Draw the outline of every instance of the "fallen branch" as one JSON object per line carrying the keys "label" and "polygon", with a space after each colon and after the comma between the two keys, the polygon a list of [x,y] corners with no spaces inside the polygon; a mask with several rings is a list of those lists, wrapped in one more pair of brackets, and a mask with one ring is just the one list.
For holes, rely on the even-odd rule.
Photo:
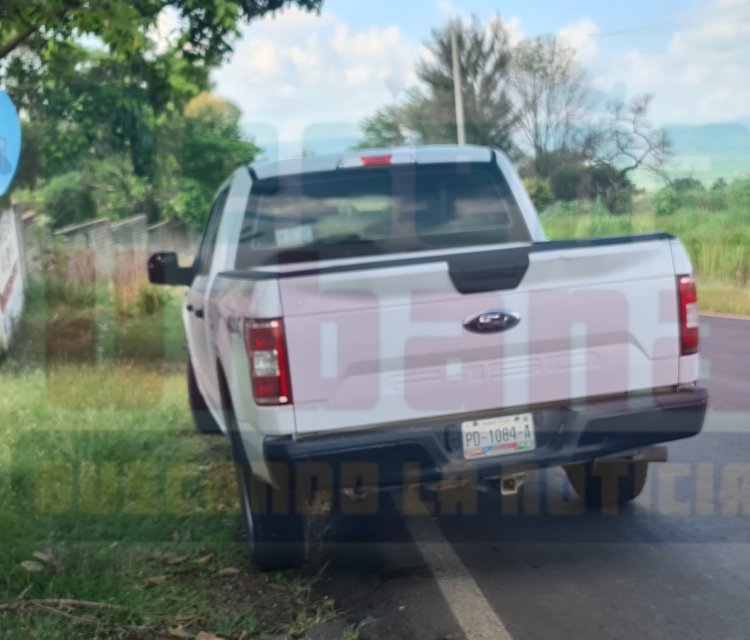
{"label": "fallen branch", "polygon": [[[36,610],[45,612],[66,619],[72,623],[96,627],[113,631],[125,632],[153,638],[168,638],[167,634],[155,626],[143,626],[120,623],[108,622],[91,617],[75,614],[65,610],[79,608],[87,609],[108,610],[124,612],[133,610],[120,605],[101,602],[75,599],[23,599],[28,591],[28,587],[12,602],[0,605],[0,612],[13,611]],[[192,617],[198,620],[198,615]]]}
{"label": "fallen branch", "polygon": [[154,627],[146,626],[138,626],[115,623],[108,623],[88,617],[72,614],[57,608],[37,603],[35,607],[45,611],[57,615],[77,624],[84,624],[90,626],[95,626],[111,630],[119,630],[134,633],[154,635],[159,632]]}
{"label": "fallen branch", "polygon": [[129,611],[129,608],[118,605],[100,602],[72,599],[24,599],[24,596],[28,589],[27,588],[14,602],[0,605],[0,611],[4,611],[34,606],[61,607],[76,608],[74,607],[101,609],[105,609],[121,611]]}

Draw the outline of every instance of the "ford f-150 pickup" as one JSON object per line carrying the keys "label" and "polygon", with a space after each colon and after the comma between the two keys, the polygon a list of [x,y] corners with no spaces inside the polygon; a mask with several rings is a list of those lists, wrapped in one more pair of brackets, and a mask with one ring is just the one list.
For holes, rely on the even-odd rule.
{"label": "ford f-150 pickup", "polygon": [[396,487],[462,482],[498,482],[503,492],[515,492],[528,470],[559,465],[565,469],[576,493],[591,507],[628,502],[641,493],[654,445],[699,434],[706,413],[707,392],[698,385],[698,308],[690,261],[680,242],[666,233],[569,241],[547,241],[538,216],[514,168],[502,153],[488,148],[444,146],[363,151],[240,167],[217,191],[193,266],[182,267],[174,253],[156,253],[147,264],[152,283],[188,286],[183,312],[189,350],[188,390],[195,421],[200,431],[225,433],[231,444],[251,550],[257,564],[267,570],[300,563],[305,557],[305,498],[313,489],[354,496]]}

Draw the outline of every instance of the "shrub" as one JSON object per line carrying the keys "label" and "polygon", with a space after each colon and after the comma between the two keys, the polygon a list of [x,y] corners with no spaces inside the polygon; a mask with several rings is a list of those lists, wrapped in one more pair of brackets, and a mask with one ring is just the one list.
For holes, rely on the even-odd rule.
{"label": "shrub", "polygon": [[670,185],[659,190],[654,197],[655,213],[661,216],[674,214],[681,207],[681,201],[680,194],[674,189]]}
{"label": "shrub", "polygon": [[681,193],[703,191],[705,190],[703,183],[696,179],[691,177],[684,177],[682,178],[677,178],[671,182],[671,186],[677,193]]}
{"label": "shrub", "polygon": [[732,182],[727,189],[729,200],[736,206],[746,211],[750,211],[750,178],[746,178],[744,179],[739,179]]}
{"label": "shrub", "polygon": [[53,226],[57,228],[85,221],[96,217],[97,210],[94,198],[89,188],[84,183],[81,175],[77,172],[70,172],[53,178],[44,186],[42,193],[42,201],[44,212],[53,222]]}
{"label": "shrub", "polygon": [[550,185],[556,200],[571,201],[577,199],[580,195],[581,184],[584,178],[585,168],[581,165],[565,164],[558,167],[552,174],[550,178]]}
{"label": "shrub", "polygon": [[542,211],[551,205],[554,200],[551,184],[548,179],[538,178],[525,178],[524,184],[529,195],[533,203],[538,211]]}
{"label": "shrub", "polygon": [[148,286],[142,286],[139,291],[137,307],[141,315],[152,315],[164,309],[168,304],[171,298],[171,293],[162,287]]}
{"label": "shrub", "polygon": [[738,198],[730,192],[728,188],[719,186],[707,191],[698,181],[689,178],[674,181],[669,185],[661,189],[655,196],[655,208],[657,215],[671,215],[680,209],[689,209],[703,211],[722,211],[728,207],[730,200],[734,201]]}

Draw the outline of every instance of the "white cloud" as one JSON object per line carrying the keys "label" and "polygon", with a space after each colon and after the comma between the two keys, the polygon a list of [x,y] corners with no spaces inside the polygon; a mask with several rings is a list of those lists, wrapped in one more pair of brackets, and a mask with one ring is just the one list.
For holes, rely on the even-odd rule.
{"label": "white cloud", "polygon": [[618,60],[610,60],[605,71],[599,74],[599,83],[605,89],[616,83],[623,83],[629,95],[648,93],[654,94],[654,120],[666,123],[689,123],[726,121],[750,117],[750,2],[746,0],[706,0],[698,10],[683,15],[666,51],[660,54],[646,54],[634,49]]}
{"label": "white cloud", "polygon": [[182,21],[177,11],[172,7],[166,7],[157,15],[157,24],[149,29],[148,35],[156,45],[157,51],[161,53],[165,51],[176,41],[183,26]]}
{"label": "white cloud", "polygon": [[420,54],[419,45],[407,39],[397,26],[377,27],[356,31],[330,11],[319,16],[291,8],[272,18],[256,22],[246,27],[230,61],[214,74],[216,92],[240,105],[250,130],[264,132],[259,141],[266,144],[273,141],[297,141],[296,150],[301,150],[299,142],[323,131],[349,135],[362,118],[372,114],[376,109],[397,99],[402,91],[415,82],[414,65]]}
{"label": "white cloud", "polygon": [[599,27],[589,18],[583,18],[561,29],[558,33],[558,37],[571,47],[575,49],[579,60],[584,63],[591,61],[599,54],[599,47],[597,41],[600,31]]}
{"label": "white cloud", "polygon": [[471,20],[471,13],[464,8],[457,6],[453,0],[435,0],[435,8],[441,19],[441,23],[458,17],[465,21]]}

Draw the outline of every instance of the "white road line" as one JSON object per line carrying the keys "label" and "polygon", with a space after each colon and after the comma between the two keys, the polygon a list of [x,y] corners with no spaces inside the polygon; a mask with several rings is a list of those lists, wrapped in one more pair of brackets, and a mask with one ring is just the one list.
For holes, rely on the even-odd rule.
{"label": "white road line", "polygon": [[468,640],[512,640],[512,637],[483,594],[456,553],[442,535],[436,523],[429,517],[422,516],[415,518],[406,518],[406,525],[413,540],[431,569],[438,585],[449,607]]}
{"label": "white road line", "polygon": [[746,322],[750,321],[750,317],[729,314],[725,314],[709,312],[705,312],[701,311],[700,314],[701,317],[712,318],[716,318],[720,319],[742,321]]}

